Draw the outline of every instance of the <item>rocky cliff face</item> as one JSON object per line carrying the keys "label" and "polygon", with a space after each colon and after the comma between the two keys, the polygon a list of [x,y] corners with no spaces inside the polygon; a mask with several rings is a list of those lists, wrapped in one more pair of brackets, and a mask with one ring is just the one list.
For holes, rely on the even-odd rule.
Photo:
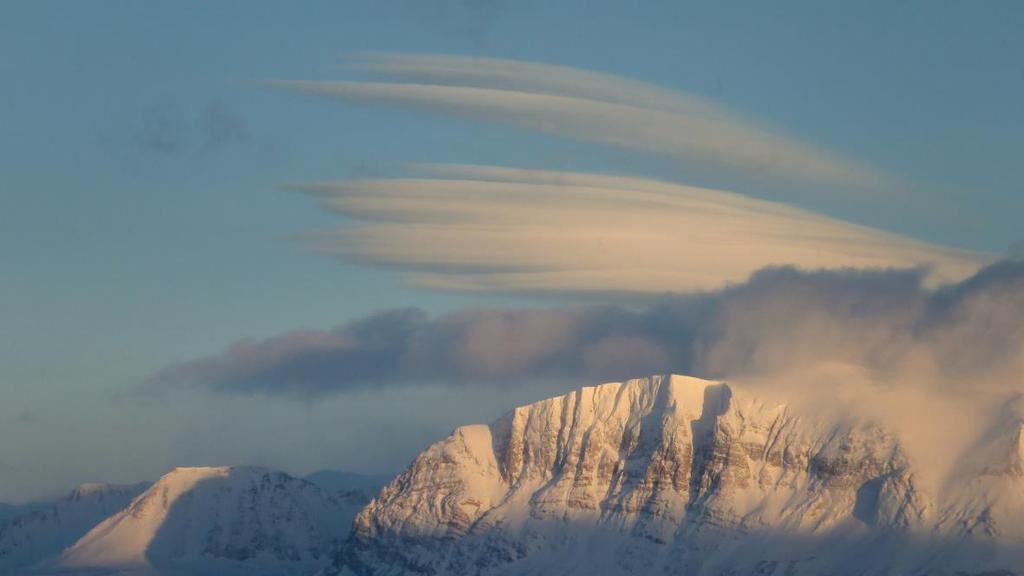
{"label": "rocky cliff face", "polygon": [[[1005,468],[984,467],[970,477],[976,498],[959,502],[960,489],[938,495],[924,493],[897,438],[876,426],[861,422],[826,422],[781,405],[769,405],[728,384],[671,375],[589,387],[517,409],[489,426],[466,426],[429,448],[356,517],[352,536],[337,562],[338,571],[362,574],[861,574],[918,573],[1015,569],[1024,565],[1022,519],[1014,506],[1024,495],[1020,482],[1020,424],[1007,436],[1005,425],[993,433],[993,452],[1006,451]],[[969,524],[987,520],[1000,525],[979,530]]]}

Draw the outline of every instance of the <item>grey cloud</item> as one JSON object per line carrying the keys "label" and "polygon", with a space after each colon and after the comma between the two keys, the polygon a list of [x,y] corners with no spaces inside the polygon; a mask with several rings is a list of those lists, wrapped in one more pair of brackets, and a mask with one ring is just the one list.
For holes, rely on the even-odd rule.
{"label": "grey cloud", "polygon": [[183,145],[186,128],[185,114],[175,102],[165,101],[150,106],[142,113],[135,138],[135,142],[143,150],[162,155],[172,156],[178,153]]}
{"label": "grey cloud", "polygon": [[221,101],[213,101],[208,104],[198,118],[197,123],[203,139],[203,146],[205,150],[217,150],[229,145],[243,145],[252,140],[249,131],[243,119],[238,112]]}
{"label": "grey cloud", "polygon": [[[430,319],[424,311],[413,308],[380,312],[329,331],[294,332],[261,341],[242,341],[220,355],[169,367],[152,377],[149,384],[160,387],[178,386],[206,388],[221,392],[248,393],[310,397],[368,386],[434,383],[463,384],[472,382],[492,384],[511,383],[521,379],[596,377],[610,369],[606,360],[617,344],[629,344],[640,359],[663,358],[659,368],[666,369],[672,364],[659,343],[650,337],[658,332],[657,321],[651,312],[637,312],[615,307],[557,309],[481,309],[461,311]],[[625,363],[615,375],[625,376],[634,369],[647,370],[651,366]]]}
{"label": "grey cloud", "polygon": [[244,119],[236,109],[223,100],[211,100],[199,109],[184,107],[174,100],[166,100],[154,104],[143,111],[137,121],[133,141],[140,150],[160,156],[173,157],[197,153],[208,154],[221,152],[230,148],[247,147],[253,144],[252,135]]}
{"label": "grey cloud", "polygon": [[724,378],[767,374],[829,364],[859,366],[885,379],[931,379],[935,386],[988,386],[1002,390],[1019,388],[1024,362],[1024,263],[1006,261],[990,266],[964,282],[932,291],[924,285],[925,270],[852,270],[809,272],[788,268],[764,269],[746,282],[721,291],[690,296],[667,296],[646,307],[603,306],[519,309],[471,309],[431,318],[419,309],[389,310],[325,331],[297,331],[265,340],[240,342],[222,354],[167,367],[149,380],[156,388],[197,388],[232,394],[258,394],[307,398],[373,386],[448,385],[506,386],[533,381],[595,382],[669,371]]}

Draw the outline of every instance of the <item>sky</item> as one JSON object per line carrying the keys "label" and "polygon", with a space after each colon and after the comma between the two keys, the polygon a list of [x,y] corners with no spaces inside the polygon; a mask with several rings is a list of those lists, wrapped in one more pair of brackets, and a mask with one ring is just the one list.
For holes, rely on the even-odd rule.
{"label": "sky", "polygon": [[[414,2],[7,2],[0,10],[0,456],[0,502],[48,498],[83,481],[151,479],[175,465],[261,463],[301,474],[324,468],[391,474],[457,424],[490,420],[518,403],[535,400],[583,381],[679,367],[712,373],[773,363],[736,358],[717,338],[705,357],[673,348],[711,339],[689,301],[715,301],[717,326],[732,317],[735,285],[757,293],[773,276],[748,277],[764,266],[794,265],[807,270],[872,269],[878,277],[797,275],[776,280],[823,290],[823,306],[836,305],[831,286],[868,308],[880,301],[969,311],[956,327],[972,334],[991,309],[969,299],[1019,272],[986,265],[1024,255],[1024,187],[1020,159],[1024,121],[1024,7],[1018,3],[651,2],[647,3],[429,0]],[[917,328],[897,371],[922,349],[947,352],[952,343]],[[997,293],[1013,319],[1021,307],[1011,284]],[[650,319],[659,305],[686,319],[667,327]],[[953,326],[929,311],[905,323]],[[993,332],[1016,344],[1021,332],[1010,324]],[[993,364],[1014,367],[1016,347]],[[873,366],[879,353],[871,349],[855,360]],[[887,335],[910,329],[883,323]]]}

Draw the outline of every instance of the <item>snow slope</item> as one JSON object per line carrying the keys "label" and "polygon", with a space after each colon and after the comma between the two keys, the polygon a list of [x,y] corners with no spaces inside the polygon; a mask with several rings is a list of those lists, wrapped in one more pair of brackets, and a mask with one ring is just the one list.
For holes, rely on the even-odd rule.
{"label": "snow slope", "polygon": [[105,518],[121,510],[136,496],[148,487],[148,483],[122,486],[96,483],[80,485],[69,494],[50,505],[15,517],[0,525],[0,575],[34,564],[44,559],[58,554]]}
{"label": "snow slope", "polygon": [[178,468],[165,475],[122,510],[100,523],[60,555],[50,568],[54,571],[116,570],[120,573],[198,574],[203,573],[306,573],[327,562],[337,543],[347,532],[356,507],[307,481],[260,468],[236,467]]}
{"label": "snow slope", "polygon": [[855,421],[828,422],[782,405],[769,405],[734,385],[678,376],[655,377],[582,389],[514,410],[492,425],[464,426],[428,449],[356,517],[353,533],[332,569],[347,574],[709,574],[1008,574],[1024,570],[1024,429],[1017,410],[994,425],[986,447],[975,452],[976,463],[963,463],[961,480],[929,495],[915,478],[914,467],[895,436],[871,423]]}
{"label": "snow slope", "polygon": [[32,512],[50,507],[51,503],[47,502],[35,502],[24,504],[16,504],[0,503],[0,527],[8,521],[19,516],[25,515]]}

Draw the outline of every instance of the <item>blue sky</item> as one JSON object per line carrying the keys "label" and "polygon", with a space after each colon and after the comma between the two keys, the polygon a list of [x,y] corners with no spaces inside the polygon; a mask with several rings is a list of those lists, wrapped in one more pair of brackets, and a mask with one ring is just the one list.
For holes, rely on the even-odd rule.
{"label": "blue sky", "polygon": [[[269,336],[297,328],[326,328],[383,308],[414,305],[436,312],[481,305],[536,303],[526,296],[427,290],[406,284],[400,272],[326,257],[308,250],[297,236],[339,223],[310,199],[281,189],[286,182],[388,177],[404,173],[411,162],[485,164],[575,172],[611,172],[729,189],[950,247],[999,254],[1024,239],[1024,192],[1020,161],[1024,123],[1024,8],[1018,3],[648,3],[640,8],[614,2],[489,2],[434,0],[423,2],[244,2],[143,4],[128,2],[11,2],[0,10],[0,319],[0,473],[10,472],[7,487],[0,481],[0,500],[32,498],[102,473],[93,460],[116,464],[116,476],[126,479],[154,474],[182,459],[211,459],[248,445],[240,458],[274,460],[290,447],[252,448],[244,431],[221,451],[203,452],[201,435],[173,439],[176,421],[166,417],[149,427],[122,396],[167,364],[215,353],[240,338]],[[360,79],[341,67],[341,56],[369,51],[461,55],[539,62],[616,74],[703,97],[801,140],[905,178],[907,189],[880,196],[742,179],[627,150],[413,109],[335,102],[267,88],[258,81]],[[479,394],[473,408],[410,425],[407,440],[385,461],[358,459],[348,468],[378,471],[392,468],[435,431],[464,419],[489,417],[512,398]],[[224,409],[286,415],[281,422],[314,421],[289,439],[295,442],[352,431],[304,408],[246,399]],[[183,421],[203,421],[202,400],[159,401],[138,414],[184,414]],[[134,451],[154,442],[166,444],[136,467],[120,462],[111,443]],[[342,459],[356,449],[338,444],[324,449]],[[326,467],[327,461],[280,464]]]}

